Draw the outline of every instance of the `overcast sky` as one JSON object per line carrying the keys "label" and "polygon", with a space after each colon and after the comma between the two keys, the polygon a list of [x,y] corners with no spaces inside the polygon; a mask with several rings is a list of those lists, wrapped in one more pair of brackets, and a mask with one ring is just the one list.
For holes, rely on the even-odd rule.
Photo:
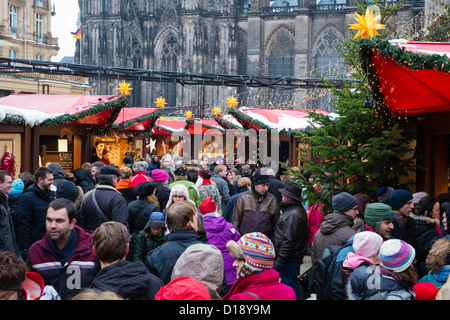
{"label": "overcast sky", "polygon": [[53,0],[51,1],[55,6],[56,14],[52,18],[52,36],[59,38],[58,42],[60,49],[57,56],[52,57],[52,61],[59,62],[64,56],[74,56],[75,48],[75,41],[76,41],[70,33],[77,31],[77,24],[79,9],[78,4],[78,0]]}

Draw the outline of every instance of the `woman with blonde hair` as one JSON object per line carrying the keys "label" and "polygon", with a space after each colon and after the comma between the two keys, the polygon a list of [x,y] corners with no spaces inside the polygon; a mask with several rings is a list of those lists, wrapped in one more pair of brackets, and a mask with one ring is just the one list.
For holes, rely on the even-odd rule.
{"label": "woman with blonde hair", "polygon": [[116,188],[124,197],[128,204],[136,199],[135,191],[135,187],[131,185],[131,180],[132,172],[130,168],[126,166],[122,166],[120,170],[120,179],[117,184]]}

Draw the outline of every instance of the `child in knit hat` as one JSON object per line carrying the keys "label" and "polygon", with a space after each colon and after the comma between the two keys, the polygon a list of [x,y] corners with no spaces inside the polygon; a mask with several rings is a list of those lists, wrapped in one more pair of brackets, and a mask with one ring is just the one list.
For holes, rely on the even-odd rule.
{"label": "child in knit hat", "polygon": [[228,241],[227,246],[232,257],[236,259],[233,264],[237,269],[237,281],[233,284],[228,293],[224,296],[222,300],[296,300],[296,296],[292,288],[279,282],[279,273],[273,269],[273,264],[275,257],[275,250],[272,242],[265,234],[258,232],[252,232],[244,235],[236,242],[232,240]]}
{"label": "child in knit hat", "polygon": [[350,276],[355,269],[362,265],[368,265],[366,266],[377,264],[379,263],[379,252],[381,245],[383,242],[383,238],[375,232],[367,231],[363,231],[355,234],[353,242],[353,248],[355,252],[349,252],[346,257],[343,263],[342,274],[342,282],[344,286],[345,286]]}
{"label": "child in knit hat", "polygon": [[413,247],[404,241],[397,239],[391,239],[382,243],[380,247],[380,265],[361,266],[354,270],[348,281],[346,288],[346,295],[349,300],[414,300],[414,285],[417,284],[418,278],[413,263],[415,256],[415,251]]}

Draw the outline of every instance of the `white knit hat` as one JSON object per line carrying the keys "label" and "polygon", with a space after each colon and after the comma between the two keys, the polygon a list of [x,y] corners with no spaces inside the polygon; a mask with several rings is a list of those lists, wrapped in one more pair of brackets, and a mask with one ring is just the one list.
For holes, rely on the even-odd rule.
{"label": "white knit hat", "polygon": [[401,240],[397,239],[391,239],[386,241],[381,245],[380,252],[380,257],[381,265],[387,269],[391,270],[395,272],[401,272],[407,269],[411,265],[414,260],[415,256],[415,250],[412,246],[405,242]]}

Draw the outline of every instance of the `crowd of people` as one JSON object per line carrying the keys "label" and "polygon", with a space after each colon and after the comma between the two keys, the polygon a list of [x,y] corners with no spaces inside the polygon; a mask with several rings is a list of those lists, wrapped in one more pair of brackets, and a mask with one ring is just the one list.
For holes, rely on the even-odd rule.
{"label": "crowd of people", "polygon": [[[16,180],[9,171],[0,171],[0,299],[9,300],[297,300],[305,299],[358,300],[424,300],[446,299],[449,294],[447,280],[450,270],[450,237],[447,232],[447,214],[450,210],[450,194],[441,194],[435,198],[424,192],[411,193],[405,190],[381,187],[375,200],[364,194],[339,193],[332,198],[333,212],[324,216],[320,204],[309,204],[302,196],[302,186],[272,169],[251,164],[226,164],[220,156],[209,162],[192,159],[188,161],[172,154],[144,159],[125,158],[120,167],[102,162],[86,163],[72,172],[65,172],[57,162],[38,168],[35,173],[21,172]],[[303,288],[299,283],[300,270],[306,256],[312,258],[311,288]]]}

